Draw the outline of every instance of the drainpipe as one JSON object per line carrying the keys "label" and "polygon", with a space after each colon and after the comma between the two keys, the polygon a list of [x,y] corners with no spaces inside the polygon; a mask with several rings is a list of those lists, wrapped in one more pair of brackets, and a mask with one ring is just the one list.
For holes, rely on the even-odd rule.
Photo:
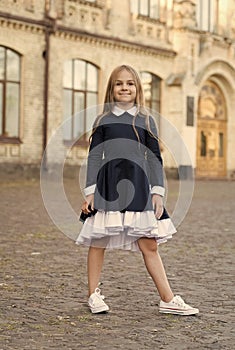
{"label": "drainpipe", "polygon": [[49,84],[49,68],[50,48],[50,35],[51,31],[49,27],[45,27],[45,49],[43,53],[43,56],[45,60],[44,79],[44,110],[43,131],[43,160],[42,167],[43,165],[43,170],[47,170],[47,155],[46,151],[47,141],[48,118],[48,104]]}
{"label": "drainpipe", "polygon": [[47,24],[45,27],[45,49],[43,53],[43,56],[45,60],[44,81],[44,109],[43,132],[43,160],[42,167],[43,165],[43,170],[47,170],[47,156],[46,149],[48,138],[48,112],[49,90],[49,79],[50,57],[50,38],[51,34],[55,33],[56,29],[56,22],[57,14],[55,10],[54,9],[54,2],[49,1],[46,5],[45,12],[46,10],[46,16]]}

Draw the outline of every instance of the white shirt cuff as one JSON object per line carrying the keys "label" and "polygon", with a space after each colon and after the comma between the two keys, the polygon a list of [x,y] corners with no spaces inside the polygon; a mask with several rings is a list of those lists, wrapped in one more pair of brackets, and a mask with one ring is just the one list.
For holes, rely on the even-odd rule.
{"label": "white shirt cuff", "polygon": [[151,194],[157,194],[163,197],[165,193],[165,188],[161,186],[153,186],[151,189]]}
{"label": "white shirt cuff", "polygon": [[89,186],[84,189],[83,191],[85,196],[87,196],[91,194],[94,194],[95,193],[96,185],[96,184]]}

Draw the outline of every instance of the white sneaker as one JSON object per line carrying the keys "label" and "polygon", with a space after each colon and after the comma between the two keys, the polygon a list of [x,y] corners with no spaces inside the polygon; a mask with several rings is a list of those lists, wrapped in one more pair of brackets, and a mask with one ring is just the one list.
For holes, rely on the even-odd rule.
{"label": "white sneaker", "polygon": [[159,312],[161,313],[165,313],[181,315],[185,316],[190,315],[198,314],[199,313],[199,309],[191,307],[190,305],[186,304],[182,298],[180,296],[176,295],[171,301],[167,303],[161,300],[159,306]]}
{"label": "white sneaker", "polygon": [[99,313],[108,311],[109,309],[108,305],[104,302],[104,296],[100,294],[101,292],[99,288],[96,288],[94,293],[91,294],[88,300],[88,305],[92,313]]}

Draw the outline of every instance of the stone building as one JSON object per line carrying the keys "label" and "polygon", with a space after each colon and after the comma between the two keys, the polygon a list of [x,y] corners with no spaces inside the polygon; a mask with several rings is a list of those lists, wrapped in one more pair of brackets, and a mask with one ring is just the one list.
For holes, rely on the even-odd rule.
{"label": "stone building", "polygon": [[[91,127],[94,117],[85,110],[89,107],[102,103],[106,83],[111,71],[119,64],[131,64],[139,72],[144,85],[147,105],[151,109],[160,113],[164,118],[158,118],[160,139],[163,139],[162,147],[165,167],[169,169],[181,168],[187,176],[187,169],[194,167],[197,177],[220,178],[235,178],[235,5],[234,0],[49,0],[1,0],[0,5],[0,161],[1,169],[12,168],[39,167],[45,147],[63,121],[67,120],[60,147],[69,151],[66,162],[71,165],[80,163],[85,154],[88,144],[86,132]],[[189,151],[191,161],[183,156],[179,148],[177,161],[171,148],[172,134],[167,127],[167,122],[174,126]]]}

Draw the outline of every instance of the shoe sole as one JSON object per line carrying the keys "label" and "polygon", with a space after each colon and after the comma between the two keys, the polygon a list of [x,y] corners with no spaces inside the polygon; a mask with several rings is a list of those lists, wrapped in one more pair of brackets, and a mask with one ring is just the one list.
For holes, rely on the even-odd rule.
{"label": "shoe sole", "polygon": [[96,308],[91,308],[89,305],[91,313],[96,313],[94,314],[99,313],[105,313],[109,311],[109,307],[107,306],[103,306]]}
{"label": "shoe sole", "polygon": [[199,313],[199,310],[191,310],[183,311],[179,310],[167,309],[159,309],[160,314],[161,313],[170,314],[180,315],[183,316],[187,316],[194,315]]}

